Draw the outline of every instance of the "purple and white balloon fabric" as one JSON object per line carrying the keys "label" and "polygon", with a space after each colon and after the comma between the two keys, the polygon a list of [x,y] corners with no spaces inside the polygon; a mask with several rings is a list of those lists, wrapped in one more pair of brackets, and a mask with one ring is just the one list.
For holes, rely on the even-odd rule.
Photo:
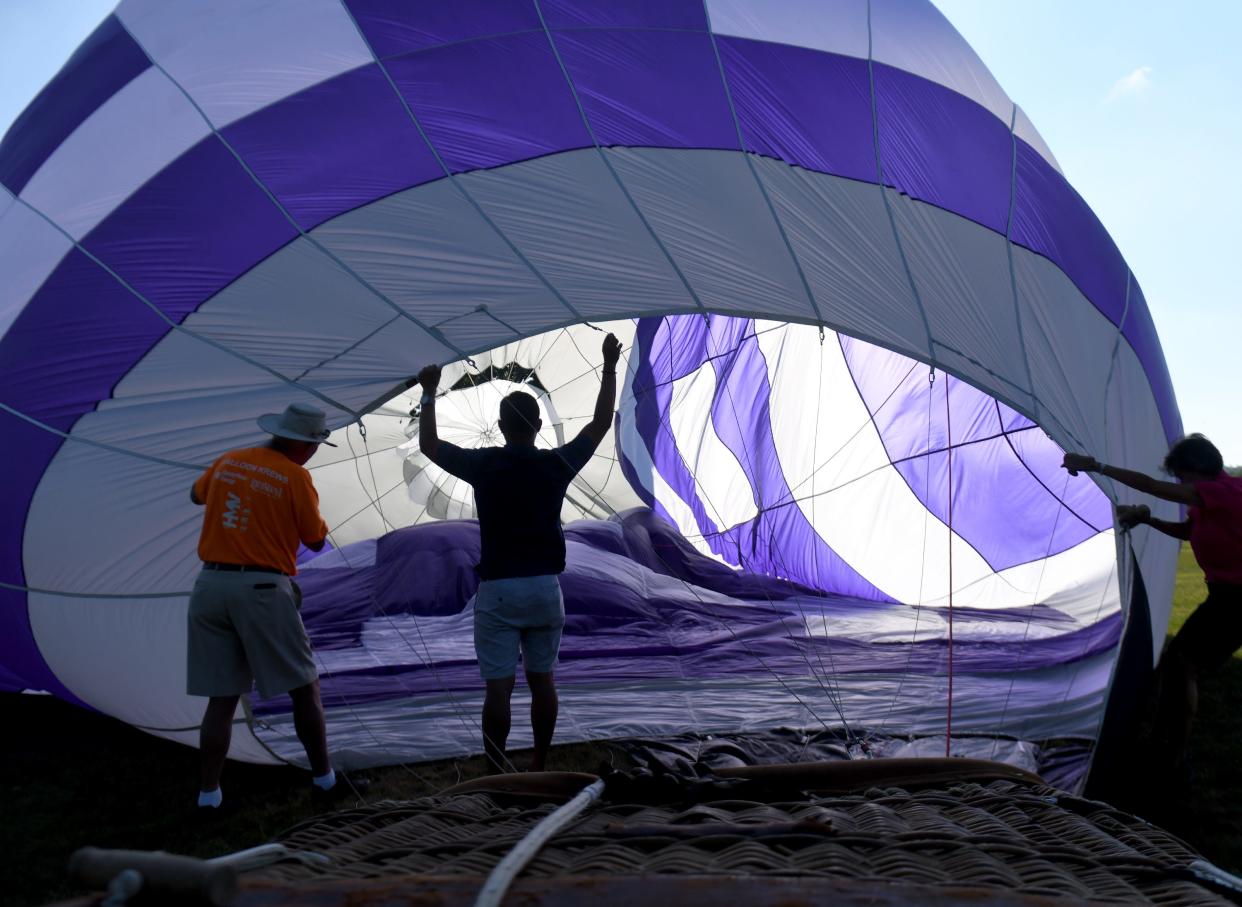
{"label": "purple and white balloon fabric", "polygon": [[[603,620],[566,652],[601,669],[566,687],[566,739],[618,733],[662,695],[660,728],[721,730],[749,722],[870,726],[901,735],[946,724],[916,702],[945,704],[947,663],[936,662],[951,597],[960,666],[953,726],[1032,739],[1097,736],[1124,610],[1141,574],[1155,659],[1169,612],[1177,544],[1140,530],[1123,543],[1112,531],[1113,488],[1057,469],[1064,449],[1150,472],[1182,424],[1143,290],[1099,221],[1065,178],[1033,124],[927,0],[473,0],[443,5],[379,0],[122,0],[0,139],[0,417],[10,454],[0,490],[0,690],[44,690],[170,738],[193,743],[203,703],[183,694],[185,614],[201,514],[187,499],[194,476],[221,451],[262,441],[253,419],[298,400],[324,408],[341,446],[311,461],[334,549],[305,572],[380,563],[403,532],[440,549],[449,543],[421,525],[471,518],[473,499],[414,451],[417,411],[410,380],[425,363],[445,364],[447,429],[467,445],[494,440],[494,399],[510,385],[535,391],[552,445],[591,419],[602,328],[619,332],[628,348],[618,428],[570,491],[562,516],[598,542],[640,504],[753,593],[770,580],[803,590],[782,605],[705,586],[725,627],[709,634],[683,594]],[[399,596],[381,573],[314,590],[308,614],[357,613],[351,648],[324,643],[335,739],[362,764],[477,750],[465,630],[423,621],[465,621],[467,583],[449,582],[434,615],[409,612],[395,632],[367,596]],[[232,756],[260,761],[297,752],[287,721],[277,712],[236,740]],[[632,578],[634,596],[655,595],[649,568],[606,546],[584,576]],[[436,645],[415,685],[407,661],[418,627]],[[995,657],[1013,669],[1003,680],[989,673]]]}

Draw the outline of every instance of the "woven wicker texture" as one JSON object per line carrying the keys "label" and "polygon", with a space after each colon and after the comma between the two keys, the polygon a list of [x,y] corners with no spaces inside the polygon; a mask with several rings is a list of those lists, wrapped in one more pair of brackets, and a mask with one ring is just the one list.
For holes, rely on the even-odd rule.
{"label": "woven wicker texture", "polygon": [[[1229,903],[1189,877],[1186,868],[1198,855],[1168,833],[1106,805],[1069,796],[1050,787],[995,780],[989,784],[961,783],[915,792],[892,788],[774,803],[727,799],[687,807],[605,804],[579,818],[541,851],[522,875],[529,878],[592,875],[633,876],[655,874],[829,877],[980,889],[1131,904],[1210,905]],[[401,875],[484,876],[532,826],[556,806],[501,806],[485,793],[467,793],[399,803],[388,802],[326,816],[291,830],[283,840],[290,847],[330,854],[333,864],[325,869],[288,864],[265,869],[260,878],[293,882],[347,878],[380,878]]]}

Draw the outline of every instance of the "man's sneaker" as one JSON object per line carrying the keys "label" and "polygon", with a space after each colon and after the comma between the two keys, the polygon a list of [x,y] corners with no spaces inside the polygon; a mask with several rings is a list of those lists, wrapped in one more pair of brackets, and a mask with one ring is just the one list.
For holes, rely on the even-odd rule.
{"label": "man's sneaker", "polygon": [[332,788],[325,790],[316,785],[311,785],[312,802],[328,804],[355,802],[364,800],[371,785],[370,779],[337,771],[336,780]]}

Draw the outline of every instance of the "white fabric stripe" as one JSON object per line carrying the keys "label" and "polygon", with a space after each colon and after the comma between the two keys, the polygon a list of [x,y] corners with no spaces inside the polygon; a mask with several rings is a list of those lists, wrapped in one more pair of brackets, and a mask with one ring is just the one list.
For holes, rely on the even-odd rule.
{"label": "white fabric stripe", "polygon": [[[526,334],[538,333],[565,322],[566,310],[470,205],[464,204],[459,190],[446,179],[395,194],[340,216],[315,229],[311,235],[388,298],[427,325],[440,325],[445,332],[453,331],[451,319],[462,319],[484,305],[501,319]],[[497,332],[498,341],[469,346],[472,353],[515,338],[494,321],[488,329]]]}
{"label": "white fabric stripe", "polygon": [[177,87],[157,68],[149,68],[106,101],[68,136],[38,169],[20,195],[79,241],[122,203],[135,190],[211,131]]}
{"label": "white fabric stripe", "polygon": [[1005,396],[1014,397],[1015,388],[1025,392],[1017,396],[1025,408],[1030,409],[1029,380],[1024,364],[1022,341],[1013,305],[1006,237],[942,209],[917,202],[899,193],[887,194],[908,264],[939,353],[943,345],[969,352],[974,359],[987,363],[994,373],[1010,383]]}
{"label": "white fabric stripe", "polygon": [[762,307],[774,316],[814,322],[815,315],[789,252],[754,176],[739,153],[724,151],[685,152],[659,149],[615,149],[606,151],[654,232],[658,234],[706,309],[730,313]]}
{"label": "white fabric stripe", "polygon": [[[186,633],[188,598],[149,600],[114,600],[104,603],[40,593],[29,594],[29,607],[32,631],[41,654],[58,679],[84,702],[129,724],[151,728],[191,728],[156,734],[195,747],[206,698],[186,696]],[[229,758],[261,763],[273,760],[243,727],[235,726]]]}
{"label": "white fabric stripe", "polygon": [[[785,218],[812,280],[825,288],[818,295],[831,301],[829,324],[850,327],[851,333],[909,354],[903,335],[918,334],[917,316],[911,313],[890,240],[885,247],[883,213],[873,192],[862,193],[856,183],[776,165],[766,175],[777,203],[796,216]],[[420,312],[424,293],[443,316],[483,302],[498,311],[525,301],[513,292],[513,282],[524,276],[517,266],[502,267],[478,245],[475,220],[446,228],[442,208],[434,199],[418,201],[418,194],[436,191],[430,186],[402,194],[400,210],[383,213],[387,200],[354,213],[358,225],[335,222],[318,235],[324,240],[350,244],[343,250],[366,268],[386,272],[394,287],[406,289],[404,304]],[[1102,422],[1102,399],[1071,419],[1065,416],[1066,409],[1080,410],[1087,398],[1077,388],[1103,385],[1103,373],[1095,374],[1093,363],[1104,363],[1114,331],[1052,264],[1018,249],[1019,296],[1024,300],[1048,299],[1043,346],[1047,363],[1037,383],[1045,404],[1077,436],[1089,440]],[[224,381],[241,389],[263,383],[225,358],[212,350],[192,351],[183,343],[173,355],[159,355],[167,369],[144,380],[147,365],[134,370],[117,391],[119,396],[173,393],[173,397]],[[384,367],[387,353],[400,354],[401,343],[384,344],[385,329],[376,342],[386,355],[356,349],[324,365],[325,372],[352,381],[374,374],[376,385],[395,384],[437,354],[411,346],[396,365]],[[275,255],[220,295],[220,302],[264,299],[263,288],[277,289],[268,268],[284,267]],[[729,309],[761,313],[770,299],[780,303],[784,294],[760,292],[740,281],[730,287],[727,276],[714,280],[719,293],[729,291]],[[963,289],[979,301],[1008,294],[992,294],[978,278],[995,270],[981,258],[952,276],[954,293]],[[982,369],[960,361],[953,367],[990,393],[1007,400],[1011,390]],[[1014,365],[1011,347],[1002,346],[988,356],[984,366],[1004,370]],[[1040,281],[1057,285],[1023,285],[1023,261],[1046,275]],[[621,315],[644,304],[642,299],[621,296],[610,314]],[[681,152],[683,170],[695,168],[695,158],[720,156],[721,152]],[[963,223],[958,242],[970,243],[971,235],[991,236],[990,230]],[[531,314],[550,327],[556,305],[549,300]],[[211,301],[187,323],[217,323]],[[300,319],[293,311],[271,307],[259,317]],[[481,262],[473,269],[461,269],[461,257],[473,254]],[[995,322],[994,314],[982,308],[977,313],[979,323]],[[299,343],[306,330],[291,328],[288,343]],[[679,230],[683,225],[672,220],[678,204],[668,204],[668,217]],[[953,216],[938,212],[927,217],[950,223]],[[1078,312],[1073,330],[1065,330],[1067,316]],[[317,349],[305,361],[310,367],[325,350]],[[918,273],[919,280],[933,285],[935,274]],[[1103,345],[1091,341],[1098,321]],[[739,248],[748,248],[745,234],[735,238]],[[359,366],[353,356],[368,356],[371,361]],[[443,243],[424,251],[422,241]],[[944,320],[950,323],[955,313],[946,307]],[[639,158],[645,153],[632,150],[627,156]],[[445,302],[453,296],[458,297],[452,309]],[[535,289],[529,277],[522,290]],[[779,260],[788,257],[774,244]],[[797,300],[796,282],[788,295]],[[218,376],[208,380],[206,368]],[[559,158],[539,162],[545,167]]]}
{"label": "white fabric stripe", "polygon": [[714,557],[703,538],[693,531],[697,524],[693,511],[667,483],[662,475],[655,467],[649,452],[637,429],[636,400],[632,393],[631,379],[627,377],[618,407],[622,432],[618,442],[621,451],[630,463],[640,482],[666,510],[675,525],[690,533],[689,539],[699,552]]}
{"label": "white fabric stripe", "polygon": [[591,148],[537,159],[519,165],[472,173],[458,178],[494,222],[554,286],[587,318],[615,312],[622,301],[635,309],[672,311],[695,308],[695,303],[608,168],[601,153]]}
{"label": "white fabric stripe", "polygon": [[[713,520],[718,531],[749,521],[757,515],[758,509],[750,483],[735,454],[725,445],[716,432],[711,409],[717,386],[716,373],[711,363],[707,363],[692,373],[673,382],[667,421],[688,469],[696,478],[702,490],[700,497],[709,517]],[[694,524],[683,528],[684,535],[692,535],[707,531],[708,527]],[[723,419],[731,418],[732,410],[726,406]]]}
{"label": "white fabric stripe", "polygon": [[[928,0],[829,0],[707,0],[713,33],[813,49],[865,60],[868,56],[868,6],[872,20],[874,36],[873,59],[933,81],[977,102],[1008,125],[1011,105],[1005,93],[971,47]],[[1054,167],[1060,168],[1033,126],[1023,116],[1018,133]]]}
{"label": "white fabric stripe", "polygon": [[[851,334],[926,358],[926,332],[918,309],[913,303],[910,287],[899,255],[882,198],[874,185],[818,174],[762,158],[756,162],[819,304],[826,324],[850,327]],[[764,297],[756,297],[749,311],[763,312]]]}
{"label": "white fabric stripe", "polygon": [[[61,447],[36,490],[27,517],[24,536],[23,564],[29,586],[67,592],[123,594],[128,593],[154,593],[189,589],[199,566],[195,546],[203,512],[189,501],[189,490],[196,473],[81,444],[66,443]],[[91,422],[112,421],[92,413],[82,418]],[[175,428],[175,416],[171,413],[167,429]],[[194,452],[209,463],[206,450]]]}
{"label": "white fabric stripe", "polygon": [[[1142,366],[1130,346],[1123,342],[1119,347],[1108,399],[1100,404],[1109,410],[1108,435],[1101,447],[1088,451],[1106,462],[1157,475],[1167,449],[1162,421],[1147,391],[1147,381]],[[1146,527],[1133,530],[1132,541],[1142,575],[1151,615],[1153,645],[1152,665],[1158,661],[1169,624],[1180,542]],[[1184,518],[1180,507],[1172,503],[1141,495],[1109,480],[1101,480],[1102,487],[1119,503],[1147,503],[1158,518],[1176,522]]]}
{"label": "white fabric stripe", "polygon": [[1020,106],[1016,105],[1017,115],[1014,130],[1015,134],[1029,145],[1055,169],[1061,173],[1060,166],[1054,155],[1025,112]]}
{"label": "white fabric stripe", "polygon": [[869,0],[873,35],[873,58],[877,61],[917,75],[949,88],[975,101],[1008,125],[1012,105],[1007,96],[975,52],[936,7],[927,0]]}
{"label": "white fabric stripe", "polygon": [[866,60],[868,53],[867,0],[706,0],[712,29],[717,34],[809,48]]}
{"label": "white fabric stripe", "polygon": [[[761,334],[772,385],[772,425],[786,478],[802,498],[810,492],[811,449],[817,449],[823,464],[814,477],[817,490],[846,486],[799,504],[826,542],[866,578],[898,600],[913,604],[946,605],[948,600],[948,528],[928,512],[901,475],[891,466],[869,475],[869,471],[889,462],[865,406],[855,393],[838,344],[824,343],[824,378],[817,395],[802,388],[782,388],[781,358],[807,362],[819,340],[811,328],[792,326],[784,331]],[[1118,607],[1117,589],[1105,590],[1114,577],[1115,552],[1111,532],[1105,532],[1061,554],[994,573],[972,547],[953,534],[954,605],[982,608],[1015,607],[1041,602],[1056,607],[1083,623],[1098,619],[1101,599],[1106,599],[1105,615]],[[808,426],[815,425],[814,400],[819,396],[819,434],[813,447],[804,440]],[[860,513],[874,518],[865,526]]]}
{"label": "white fabric stripe", "polygon": [[4,335],[15,320],[72,246],[71,242],[42,218],[17,201],[0,186],[0,293],[0,338]]}
{"label": "white fabric stripe", "polygon": [[[760,332],[758,340],[767,361],[773,437],[787,481],[799,499],[796,505],[827,544],[866,579],[897,601],[918,605],[947,595],[950,532],[939,519],[931,516],[903,478],[892,466],[865,405],[857,393],[839,345],[831,337],[822,345],[823,367],[820,387],[807,389],[806,378],[779,368],[782,361],[812,361],[820,355],[817,331],[808,327],[793,326],[782,332]],[[993,573],[990,567],[968,543],[952,534],[953,579],[960,589]],[[815,485],[820,494],[811,506],[809,477],[816,466]],[[819,405],[818,434],[813,444],[807,444],[808,433],[814,430]],[[812,451],[818,452],[821,463],[812,463]]]}
{"label": "white fabric stripe", "polygon": [[372,58],[339,0],[270,0],[259,5],[248,0],[213,0],[211,4],[170,3],[165,0],[124,0],[115,14],[155,61],[189,92],[218,130],[267,105],[347,70],[370,63]]}
{"label": "white fabric stripe", "polygon": [[[421,326],[403,316],[315,247],[312,241],[300,238],[281,249],[218,294],[184,321],[188,328],[308,386],[361,384],[391,387],[405,380],[424,364],[451,356],[448,348]],[[292,307],[275,305],[277,299],[288,299]]]}
{"label": "white fabric stripe", "polygon": [[[1056,421],[1085,444],[1089,452],[1102,454],[1106,444],[1105,431],[1110,417],[1106,410],[1104,395],[1118,329],[1087,301],[1066,275],[1047,259],[1019,247],[1014,247],[1014,277],[1031,375],[1040,399],[1040,419]],[[1145,404],[1134,398],[1125,404],[1155,411],[1154,399],[1148,389]],[[1056,424],[1046,426],[1064,448],[1074,446],[1064,437],[1058,437]],[[1150,442],[1134,438],[1138,451],[1150,446]],[[1159,459],[1135,467],[1149,472]],[[1151,436],[1163,445],[1162,429]],[[1128,344],[1121,345],[1133,355]]]}
{"label": "white fabric stripe", "polygon": [[[1163,456],[1162,432],[1147,382],[1127,343],[1107,404],[1117,414],[1104,437],[1104,371],[1116,331],[1058,270],[1043,259],[1018,249],[1014,259],[1021,301],[1040,310],[1024,314],[1035,382],[1045,412],[1065,424],[1048,430],[1064,447],[1071,430],[1089,451],[1118,464],[1151,471]],[[268,374],[175,331],[156,346],[119,384],[115,396],[81,421],[75,430],[84,436],[178,462],[202,462],[224,449],[262,440],[252,420],[260,412],[279,412],[297,393]],[[832,325],[909,355],[922,333],[893,253],[874,187],[864,187],[873,201],[861,201],[857,184],[772,163],[773,173],[764,175],[811,280],[823,282]],[[810,319],[810,311],[787,312],[786,305],[803,297],[794,275],[774,284],[754,277],[766,267],[762,249],[769,248],[779,263],[789,259],[778,238],[753,236],[745,211],[732,207],[728,180],[680,178],[691,171],[718,175],[727,152],[629,152],[608,152],[648,175],[637,203],[657,209],[652,226],[677,238],[668,248],[695,264],[686,274],[711,288],[714,306],[740,314]],[[399,209],[383,211],[384,201],[360,210],[352,231],[333,235],[362,266],[386,272],[415,313],[426,304],[446,314],[477,304],[522,306],[531,300],[513,288],[516,279],[529,291],[535,283],[515,265],[501,267],[484,246],[490,234],[475,229],[480,221],[445,223],[443,207],[417,196],[432,186],[401,193]],[[136,592],[177,588],[124,564],[151,539],[143,525],[165,528],[171,511],[184,507],[185,471],[157,491],[166,501],[147,501],[154,492],[137,472],[106,500],[90,488],[100,471],[82,459],[56,465],[78,445],[66,445],[48,471],[34,505],[39,534],[27,537],[27,557],[41,543],[63,551],[66,528],[89,501],[106,525],[127,527],[99,549],[84,540],[69,584],[64,583],[65,565],[48,562],[33,586],[70,591]],[[418,345],[403,318],[356,347],[357,333],[341,337],[342,354],[307,375],[306,382],[353,406],[371,402],[436,354]],[[244,330],[240,299],[266,302],[273,322],[286,317],[288,329],[271,354],[282,356],[305,340],[311,327],[296,296],[261,292],[273,259],[251,271],[220,302],[237,308],[231,317]],[[949,362],[955,372],[1010,404],[1007,386],[988,371],[1013,367],[1002,346],[979,367],[966,362]],[[551,299],[532,304],[523,331],[556,326],[564,311]],[[1158,547],[1144,563],[1144,576],[1168,576],[1174,554]],[[632,315],[643,300],[622,296],[608,315]],[[952,279],[972,281],[993,267],[982,260]],[[1011,293],[994,299],[998,317],[1012,317]],[[211,300],[193,317],[220,326]],[[972,298],[987,299],[986,282],[965,284]],[[641,470],[649,467],[631,438],[627,450]],[[539,180],[554,180],[556,158],[548,158]],[[0,212],[0,230],[9,229],[16,209]],[[740,186],[754,185],[746,173],[733,168]],[[319,337],[307,361],[326,352]],[[946,280],[931,272],[917,274],[920,281]],[[988,230],[966,224],[963,237]],[[991,321],[991,309],[980,308],[979,320]],[[655,178],[667,169],[672,178],[663,184]],[[719,225],[705,234],[700,224]]]}
{"label": "white fabric stripe", "polygon": [[[1045,636],[1090,625],[1120,610],[1120,597],[1117,582],[1115,535],[1111,529],[1092,536],[1081,543],[1054,555],[994,573],[969,586],[957,586],[955,569],[954,607],[1018,607],[1040,604],[1055,608],[1073,619],[1074,625],[1057,631],[1046,627]],[[946,597],[925,604],[947,608],[948,601]]]}

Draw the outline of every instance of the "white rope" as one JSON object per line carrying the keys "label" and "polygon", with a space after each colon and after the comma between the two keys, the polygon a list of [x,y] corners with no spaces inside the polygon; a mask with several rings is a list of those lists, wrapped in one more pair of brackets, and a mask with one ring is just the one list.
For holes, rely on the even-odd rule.
{"label": "white rope", "polygon": [[475,907],[497,907],[515,878],[534,857],[545,843],[602,796],[605,784],[602,779],[598,779],[578,793],[575,797],[552,812],[535,825],[494,868],[488,877],[475,902]]}

